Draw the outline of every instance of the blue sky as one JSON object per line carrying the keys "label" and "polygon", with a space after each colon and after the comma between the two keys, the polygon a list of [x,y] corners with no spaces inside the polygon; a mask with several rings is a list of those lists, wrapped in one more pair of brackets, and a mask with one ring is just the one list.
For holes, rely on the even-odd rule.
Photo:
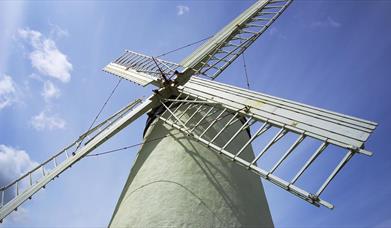
{"label": "blue sky", "polygon": [[[216,32],[250,5],[253,1],[106,1],[12,2],[2,1],[0,8],[0,182],[6,182],[48,157],[63,146],[72,141],[86,130],[118,79],[101,71],[104,66],[127,49],[155,56],[183,45],[208,37]],[[390,180],[391,162],[389,133],[391,129],[390,75],[391,45],[391,1],[312,1],[296,0],[287,10],[246,52],[246,57],[251,89],[258,91],[378,122],[379,126],[365,147],[375,153],[373,157],[355,156],[324,193],[324,197],[337,207],[331,211],[324,208],[316,208],[268,183],[264,184],[274,222],[277,227],[391,227],[391,185]],[[84,227],[107,226],[138,148],[134,148],[109,155],[84,159],[28,202],[2,225],[6,227],[36,226],[40,227],[71,226]],[[134,99],[150,94],[152,87],[143,88],[123,81],[101,116],[107,116]],[[98,149],[97,152],[141,142],[145,120],[144,116]],[[245,87],[242,63],[240,59],[219,77],[219,81]],[[192,51],[195,47],[167,56],[167,60],[178,62]]]}

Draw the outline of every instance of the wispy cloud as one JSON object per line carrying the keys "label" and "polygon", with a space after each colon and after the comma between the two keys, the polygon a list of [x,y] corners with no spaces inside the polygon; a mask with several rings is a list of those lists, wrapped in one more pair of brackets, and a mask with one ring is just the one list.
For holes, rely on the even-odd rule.
{"label": "wispy cloud", "polygon": [[11,77],[7,75],[3,75],[5,76],[0,76],[0,110],[8,106],[9,106],[17,100],[15,84]]}
{"label": "wispy cloud", "polygon": [[70,73],[73,68],[72,64],[69,62],[67,56],[58,49],[54,40],[45,37],[38,31],[27,29],[19,29],[18,32],[20,37],[29,42],[30,46],[32,47],[32,51],[28,54],[31,61],[32,66],[37,69],[40,73],[57,79],[63,82],[68,82],[71,77]]}
{"label": "wispy cloud", "polygon": [[60,95],[60,91],[53,83],[49,81],[45,81],[43,87],[43,89],[41,94],[44,98],[47,103],[50,99],[59,97]]}
{"label": "wispy cloud", "polygon": [[2,72],[9,71],[8,67],[8,63],[10,55],[13,51],[12,52],[13,45],[11,45],[14,39],[14,34],[17,29],[23,23],[23,19],[25,15],[24,11],[27,4],[26,2],[18,1],[1,1],[0,4],[1,5],[0,10],[0,52],[0,64]]}
{"label": "wispy cloud", "polygon": [[269,32],[270,36],[274,36],[278,38],[284,39],[288,39],[287,38],[277,27],[271,27],[269,30]]}
{"label": "wispy cloud", "polygon": [[312,28],[323,27],[338,28],[342,26],[343,25],[339,22],[335,20],[329,16],[325,19],[320,21],[316,21],[311,24],[311,26]]}
{"label": "wispy cloud", "polygon": [[29,224],[30,220],[28,213],[28,210],[23,207],[19,206],[17,211],[15,211],[9,215],[10,216],[6,218],[8,219],[8,218],[15,223],[15,222],[19,224]]}
{"label": "wispy cloud", "polygon": [[185,14],[189,12],[190,10],[190,8],[188,6],[184,5],[178,5],[177,7],[176,5],[177,11],[177,15],[180,16]]}
{"label": "wispy cloud", "polygon": [[386,219],[373,227],[377,228],[387,228],[391,227],[391,219]]}
{"label": "wispy cloud", "polygon": [[31,125],[37,130],[47,130],[64,129],[66,125],[66,121],[57,115],[55,114],[50,114],[50,112],[46,110],[44,110],[37,115],[32,117],[31,121]]}
{"label": "wispy cloud", "polygon": [[64,29],[57,25],[53,24],[50,23],[51,29],[50,33],[50,37],[54,37],[59,38],[68,37],[69,35],[69,34],[68,30]]}

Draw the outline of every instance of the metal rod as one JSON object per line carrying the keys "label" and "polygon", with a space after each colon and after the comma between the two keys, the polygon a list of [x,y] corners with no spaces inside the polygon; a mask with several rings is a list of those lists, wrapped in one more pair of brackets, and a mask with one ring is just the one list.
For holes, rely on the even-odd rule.
{"label": "metal rod", "polygon": [[139,65],[139,68],[147,69],[154,64],[153,60],[151,58],[147,58],[146,61]]}
{"label": "metal rod", "polygon": [[131,57],[132,55],[130,54],[125,52],[125,54],[121,56],[121,58],[117,61],[114,62],[121,65],[122,65],[130,59],[128,58],[133,58]]}
{"label": "metal rod", "polygon": [[141,61],[137,62],[137,64],[135,64],[132,68],[137,71],[137,70],[142,69],[146,69],[142,66],[144,66],[149,63],[149,59],[147,58],[142,58]]}
{"label": "metal rod", "polygon": [[[246,121],[238,130],[227,142],[222,148],[223,149],[225,149],[239,134],[240,133],[244,130],[247,125],[252,119],[254,117],[250,116]],[[257,121],[253,121],[254,124]]]}
{"label": "metal rod", "polygon": [[127,52],[127,58],[126,56],[125,60],[121,61],[124,63],[128,63],[136,59],[136,58],[140,58],[141,56],[136,54],[136,53],[131,52]]}
{"label": "metal rod", "polygon": [[204,105],[199,105],[199,106],[190,117],[186,120],[185,125],[187,125],[187,124],[200,110],[203,106]]}
{"label": "metal rod", "polygon": [[126,68],[130,68],[132,64],[136,61],[138,61],[141,57],[137,55],[129,55],[129,56],[125,58],[120,62],[118,63],[120,64],[126,67]]}
{"label": "metal rod", "polygon": [[141,56],[141,58],[133,63],[131,66],[132,68],[136,70],[141,69],[145,69],[141,66],[145,66],[144,65],[149,63],[150,59],[143,56]]}
{"label": "metal rod", "polygon": [[[179,98],[183,93],[184,92],[180,92],[176,98],[176,99],[180,99]],[[171,108],[174,104],[174,102],[170,103],[171,104],[167,107]],[[165,112],[160,115],[163,116],[167,110],[167,108]],[[168,120],[171,116],[171,113],[167,118]]]}
{"label": "metal rod", "polygon": [[197,125],[193,125],[195,126],[190,130],[190,133],[193,132],[196,127],[203,121],[214,108],[215,107],[211,107],[207,112],[196,124]]}
{"label": "metal rod", "polygon": [[[189,105],[187,107],[178,117],[180,119],[187,113],[190,108],[195,106],[198,104],[196,103],[189,103]],[[187,120],[185,123],[185,126],[188,122]],[[197,97],[194,99],[196,100],[199,98]],[[189,100],[187,101],[191,101],[193,100]]]}
{"label": "metal rod", "polygon": [[184,111],[177,117],[181,118],[184,114],[186,114],[190,108],[196,105],[195,103],[188,103],[188,105]]}
{"label": "metal rod", "polygon": [[234,158],[234,159],[240,155],[249,144],[253,141],[259,136],[269,129],[272,126],[266,121],[257,131],[245,144],[236,154]]}
{"label": "metal rod", "polygon": [[319,189],[315,195],[318,197],[325,189],[332,180],[344,166],[351,158],[354,154],[355,153],[351,150],[350,149],[340,162],[327,179]]}
{"label": "metal rod", "polygon": [[[163,103],[165,102],[160,101],[160,102],[166,109],[167,110],[168,110],[175,119],[186,129],[187,129],[188,132],[189,130],[183,122],[177,118],[175,114]],[[190,133],[189,131],[188,133]]]}
{"label": "metal rod", "polygon": [[307,161],[305,164],[292,180],[291,183],[294,184],[297,180],[303,173],[321,153],[328,145],[328,144],[327,140],[323,142],[315,152]]}
{"label": "metal rod", "polygon": [[166,83],[168,80],[168,79],[165,74],[161,68],[158,64],[154,57],[152,57],[152,59],[155,63],[158,68],[158,69],[161,74],[161,76],[164,80]]}
{"label": "metal rod", "polygon": [[158,61],[162,64],[168,69],[172,72],[174,72],[176,68],[174,69],[169,66],[165,63],[163,62],[165,61],[160,61],[160,60]]}
{"label": "metal rod", "polygon": [[145,69],[149,70],[147,69],[151,69],[152,66],[154,66],[154,63],[151,58],[149,58],[142,64],[141,64],[139,68]]}
{"label": "metal rod", "polygon": [[212,139],[210,142],[210,143],[214,142],[217,138],[230,124],[236,117],[239,113],[237,111],[232,117],[223,127]]}
{"label": "metal rod", "polygon": [[133,60],[132,61],[132,62],[127,65],[129,67],[127,68],[134,67],[135,67],[146,58],[142,56],[138,56],[138,58]]}
{"label": "metal rod", "polygon": [[[173,111],[173,113],[176,113],[183,104],[183,102],[182,102],[178,105],[177,106]],[[186,101],[190,96],[191,95],[187,95],[184,100]]]}
{"label": "metal rod", "polygon": [[183,100],[167,99],[166,99],[163,100],[165,101],[180,102],[186,103],[190,103],[203,104],[218,104],[215,102],[204,101],[190,100],[185,101]]}
{"label": "metal rod", "polygon": [[266,153],[266,152],[269,148],[286,134],[286,129],[282,128],[280,130],[273,138],[265,147],[257,156],[251,163],[251,164],[255,164],[264,153]]}
{"label": "metal rod", "polygon": [[227,109],[228,108],[224,108],[220,113],[211,123],[201,134],[200,137],[201,137],[215,124],[224,113]]}
{"label": "metal rod", "polygon": [[19,194],[19,181],[17,181],[16,184],[16,196],[20,195]]}
{"label": "metal rod", "polygon": [[300,136],[292,145],[285,153],[281,158],[274,166],[271,170],[270,173],[273,173],[279,166],[293,151],[305,138],[306,136],[303,134],[300,135]]}
{"label": "metal rod", "polygon": [[[239,118],[237,118],[229,124],[228,127],[236,123],[236,122],[240,121]],[[242,122],[242,124],[243,124],[243,123]]]}

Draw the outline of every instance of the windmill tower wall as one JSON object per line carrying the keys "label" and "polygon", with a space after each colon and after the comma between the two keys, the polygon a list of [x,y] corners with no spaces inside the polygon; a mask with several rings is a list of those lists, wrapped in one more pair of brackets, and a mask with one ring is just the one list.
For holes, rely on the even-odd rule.
{"label": "windmill tower wall", "polygon": [[[110,223],[110,227],[160,227],[167,226],[180,227],[184,226],[197,227],[240,227],[244,226],[265,227],[273,227],[272,221],[262,184],[258,176],[237,165],[223,157],[197,141],[166,124],[162,120],[155,119],[146,132],[144,140],[150,142],[143,145],[137,156],[117,205]],[[211,139],[233,115],[226,112],[224,118],[207,131],[205,137]],[[230,149],[239,149],[249,139],[249,133],[244,131],[229,145]],[[229,130],[224,132],[220,137],[231,137],[242,125],[242,121],[237,121]],[[205,126],[200,126],[195,132],[205,129],[217,115],[213,115],[205,119]],[[252,148],[248,147],[243,153],[243,157],[254,158]],[[201,118],[205,111],[200,111],[192,120],[193,124]],[[215,143],[221,144],[218,137]],[[185,113],[182,118],[190,117]]]}

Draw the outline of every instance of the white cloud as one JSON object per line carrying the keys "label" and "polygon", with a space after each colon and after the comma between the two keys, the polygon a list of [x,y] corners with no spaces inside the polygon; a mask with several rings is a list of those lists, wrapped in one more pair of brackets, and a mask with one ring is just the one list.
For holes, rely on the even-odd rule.
{"label": "white cloud", "polygon": [[5,107],[11,105],[12,103],[16,101],[16,93],[15,84],[11,77],[7,75],[3,75],[5,76],[0,77],[0,110]]}
{"label": "white cloud", "polygon": [[39,164],[32,160],[31,160],[28,154],[23,150],[19,150],[10,146],[5,145],[0,143],[0,185],[3,186],[8,182],[20,176],[25,173],[29,170],[34,168]]}
{"label": "white cloud", "polygon": [[53,83],[49,81],[45,81],[43,87],[43,89],[41,94],[44,98],[47,103],[51,98],[56,98],[60,96],[60,91]]}
{"label": "white cloud", "polygon": [[191,9],[187,6],[183,5],[178,5],[177,7],[176,5],[177,11],[177,15],[180,16],[185,14],[189,12],[190,10]]}
{"label": "white cloud", "polygon": [[53,77],[63,82],[68,82],[71,77],[70,72],[73,68],[72,64],[68,61],[67,56],[60,51],[57,47],[55,41],[49,38],[44,37],[40,32],[34,30],[26,29],[19,29],[18,31],[20,37],[28,41],[33,49],[30,53],[29,56],[32,66],[38,70],[42,74]]}
{"label": "white cloud", "polygon": [[32,126],[37,130],[42,130],[49,129],[47,130],[61,129],[65,128],[66,122],[65,120],[54,114],[49,114],[48,111],[45,110],[43,111],[37,115],[32,117],[31,122]]}
{"label": "white cloud", "polygon": [[[31,159],[26,151],[17,149],[13,147],[1,144],[0,145],[0,188],[8,184],[15,179],[19,177],[30,170],[38,166],[38,163]],[[27,221],[28,218],[26,209],[22,207],[19,207],[17,212],[11,214],[9,218],[13,221],[18,223]],[[4,197],[4,201],[7,202],[12,199],[15,195],[15,191],[6,191]]]}
{"label": "white cloud", "polygon": [[318,27],[325,27],[338,28],[342,26],[343,25],[339,22],[338,22],[330,17],[327,17],[325,20],[321,21],[316,21],[311,24],[311,27],[315,28]]}

